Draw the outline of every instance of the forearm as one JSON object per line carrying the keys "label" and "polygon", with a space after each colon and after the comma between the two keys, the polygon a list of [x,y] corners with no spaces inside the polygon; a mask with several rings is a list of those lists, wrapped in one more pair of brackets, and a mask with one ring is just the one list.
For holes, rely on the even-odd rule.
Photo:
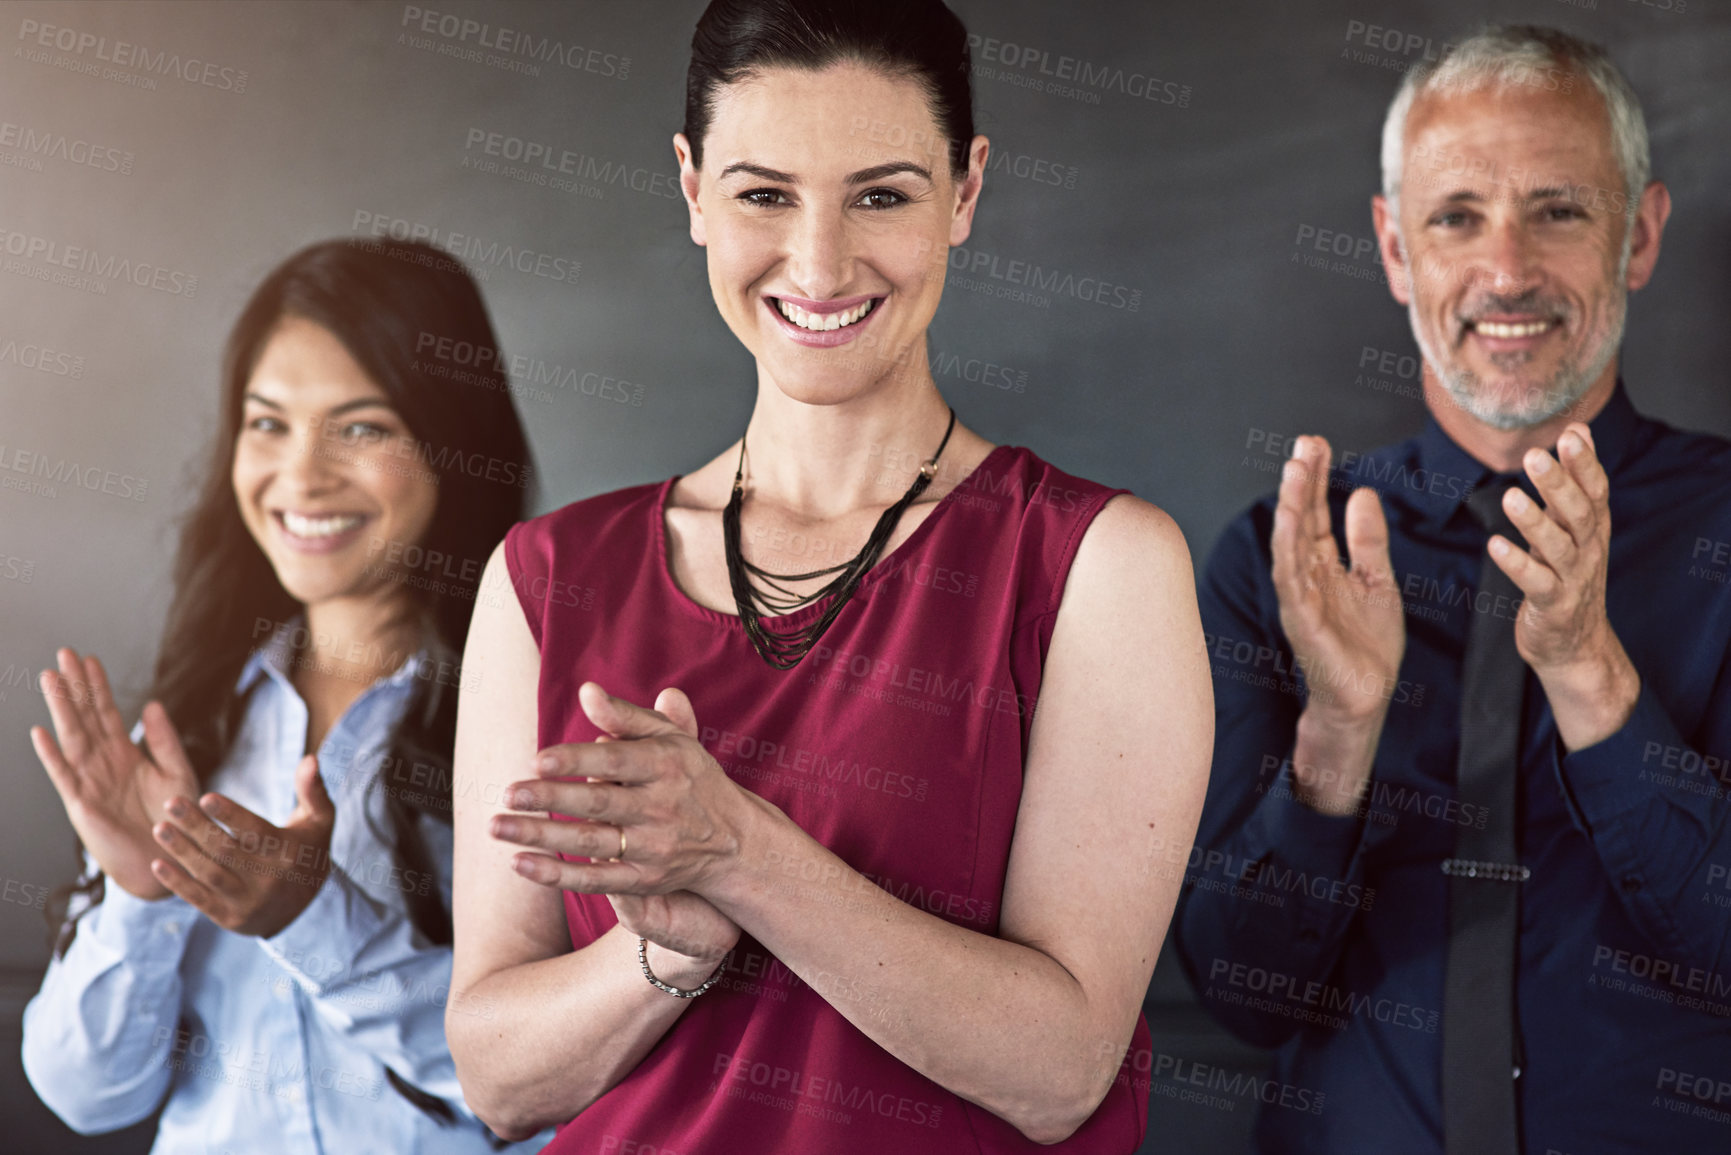
{"label": "forearm", "polygon": [[[1262,971],[1267,980],[1301,990],[1311,983],[1326,982],[1336,966],[1357,913],[1374,902],[1374,891],[1364,883],[1362,849],[1364,821],[1356,812],[1338,816],[1321,813],[1300,802],[1281,777],[1261,792],[1249,813],[1231,829],[1219,833],[1193,855],[1175,925],[1175,944],[1192,982],[1208,1010],[1237,1036],[1258,1046],[1275,1047],[1301,1028],[1298,1021],[1237,998],[1251,971]],[[1326,881],[1322,890],[1269,884],[1295,877]]]}
{"label": "forearm", "polygon": [[1608,637],[1591,656],[1570,664],[1536,670],[1552,711],[1560,738],[1570,752],[1598,743],[1622,728],[1630,717],[1641,691],[1641,677],[1615,634],[1607,631]]}
{"label": "forearm", "polygon": [[65,957],[51,964],[40,991],[25,1008],[22,1056],[26,1073],[41,1099],[72,1128],[85,1134],[116,1130],[148,1117],[160,1102],[173,1076],[169,1065],[181,1008],[180,962],[186,934],[197,914],[171,898],[153,904],[111,891],[107,900],[86,917]]}
{"label": "forearm", "polygon": [[429,944],[403,910],[374,900],[341,868],[333,865],[313,901],[286,927],[273,936],[256,939],[259,946],[308,997],[318,1027],[377,1058],[417,1088],[450,1101],[466,1112],[445,1038],[445,1012],[485,1015],[486,1007],[449,997],[452,948]]}
{"label": "forearm", "polygon": [[[466,1098],[479,1117],[505,1139],[525,1139],[544,1127],[569,1121],[630,1073],[679,1018],[691,1001],[663,993],[644,978],[637,956],[638,939],[616,926],[582,950],[496,971],[458,991],[454,984],[446,1020],[447,1037]],[[720,960],[691,959],[651,944],[647,950],[651,970],[664,982],[681,989],[696,989],[712,974]]]}
{"label": "forearm", "polygon": [[1628,914],[1661,954],[1714,975],[1731,969],[1731,918],[1719,902],[1731,855],[1731,775],[1725,751],[1731,750],[1731,709],[1721,702],[1707,703],[1701,720],[1705,726],[1685,737],[1651,688],[1641,690],[1624,724],[1601,741],[1571,752],[1555,747],[1557,780],[1577,826],[1587,834],[1608,880]]}
{"label": "forearm", "polygon": [[759,838],[730,875],[703,894],[874,1042],[926,1077],[1007,1120],[1032,1138],[1064,1136],[1087,1119],[1109,1088],[1135,1020],[1104,1021],[1072,974],[1042,950],[952,924],[893,897],[784,818],[765,815]]}
{"label": "forearm", "polygon": [[1326,710],[1313,701],[1298,718],[1291,759],[1296,799],[1319,813],[1338,816],[1356,813],[1367,787],[1386,715],[1386,705],[1368,714],[1345,716]]}

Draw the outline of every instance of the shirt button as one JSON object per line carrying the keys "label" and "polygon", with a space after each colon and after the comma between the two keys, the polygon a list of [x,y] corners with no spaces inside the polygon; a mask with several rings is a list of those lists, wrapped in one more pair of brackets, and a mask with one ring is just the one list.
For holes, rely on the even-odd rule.
{"label": "shirt button", "polygon": [[161,929],[166,935],[175,936],[179,934],[181,930],[181,923],[177,920],[170,920],[165,922],[161,925]]}
{"label": "shirt button", "polygon": [[1642,889],[1642,882],[1638,877],[1632,876],[1626,876],[1621,881],[1621,887],[1624,893],[1629,894],[1634,894],[1638,892]]}
{"label": "shirt button", "polygon": [[1299,931],[1298,936],[1299,942],[1314,943],[1320,939],[1317,930],[1306,928]]}

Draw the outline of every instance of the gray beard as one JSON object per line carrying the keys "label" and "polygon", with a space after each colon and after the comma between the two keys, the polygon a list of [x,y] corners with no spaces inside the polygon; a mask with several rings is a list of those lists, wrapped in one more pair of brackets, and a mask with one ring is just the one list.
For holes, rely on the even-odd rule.
{"label": "gray beard", "polygon": [[[1578,359],[1566,355],[1548,381],[1521,389],[1522,397],[1512,402],[1498,400],[1485,387],[1480,377],[1464,367],[1450,367],[1427,339],[1417,306],[1417,292],[1409,290],[1409,323],[1421,353],[1454,404],[1475,419],[1502,432],[1537,426],[1573,407],[1603,372],[1620,347],[1626,320],[1627,291],[1617,292],[1602,340],[1584,349]],[[1626,239],[1614,282],[1622,285],[1630,255],[1631,244]],[[1506,369],[1513,370],[1518,366],[1512,362]]]}

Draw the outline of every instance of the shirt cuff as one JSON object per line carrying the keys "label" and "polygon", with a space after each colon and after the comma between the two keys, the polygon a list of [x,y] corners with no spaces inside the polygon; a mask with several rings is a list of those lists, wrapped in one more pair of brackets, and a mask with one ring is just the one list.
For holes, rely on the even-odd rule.
{"label": "shirt cuff", "polygon": [[373,940],[384,917],[378,905],[333,861],[322,885],[304,910],[277,935],[259,940],[263,949],[295,978],[296,982],[313,995],[323,995],[334,980],[338,980],[352,960],[346,957],[356,944]]}
{"label": "shirt cuff", "polygon": [[130,963],[141,968],[159,967],[172,970],[177,967],[185,951],[191,930],[200,916],[196,908],[174,894],[157,900],[140,899],[107,877],[104,881],[104,897],[80,922],[80,933],[90,933],[96,941],[126,956]]}
{"label": "shirt cuff", "polygon": [[1247,827],[1250,845],[1268,848],[1282,864],[1293,866],[1307,873],[1334,879],[1343,879],[1361,843],[1364,824],[1362,815],[1356,812],[1339,816],[1322,813],[1301,802],[1286,789],[1278,793],[1271,791],[1253,813]]}
{"label": "shirt cuff", "polygon": [[1668,801],[1688,808],[1690,800],[1709,802],[1711,794],[1690,794],[1686,784],[1701,771],[1701,760],[1679,734],[1672,720],[1643,680],[1634,708],[1622,727],[1601,741],[1568,754],[1559,736],[1554,740],[1552,750],[1554,770],[1575,824],[1591,837],[1595,826],[1606,826],[1621,814],[1650,805],[1656,793],[1663,789]]}

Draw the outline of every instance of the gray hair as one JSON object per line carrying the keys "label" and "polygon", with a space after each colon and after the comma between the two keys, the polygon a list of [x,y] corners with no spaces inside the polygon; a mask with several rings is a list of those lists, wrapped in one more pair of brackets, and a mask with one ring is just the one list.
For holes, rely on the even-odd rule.
{"label": "gray hair", "polygon": [[1650,178],[1649,138],[1640,102],[1627,80],[1601,47],[1556,29],[1533,25],[1490,25],[1467,39],[1444,48],[1435,59],[1421,59],[1407,71],[1385,117],[1381,150],[1382,190],[1392,209],[1397,207],[1403,172],[1405,126],[1410,108],[1419,95],[1440,90],[1459,92],[1536,83],[1543,77],[1554,85],[1557,74],[1588,79],[1604,100],[1608,112],[1612,148],[1625,183],[1625,221],[1632,223],[1643,191]]}

